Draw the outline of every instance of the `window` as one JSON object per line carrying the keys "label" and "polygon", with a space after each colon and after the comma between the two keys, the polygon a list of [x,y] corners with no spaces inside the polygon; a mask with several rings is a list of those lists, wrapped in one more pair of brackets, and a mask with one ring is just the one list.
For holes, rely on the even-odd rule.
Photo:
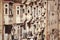
{"label": "window", "polygon": [[4,14],[8,14],[9,10],[9,4],[7,3],[5,4],[4,5]]}
{"label": "window", "polygon": [[5,8],[5,14],[7,14],[7,8]]}
{"label": "window", "polygon": [[27,6],[27,13],[31,14],[31,6]]}
{"label": "window", "polygon": [[16,14],[19,15],[20,13],[20,6],[16,6]]}
{"label": "window", "polygon": [[29,9],[28,12],[29,14]]}
{"label": "window", "polygon": [[17,10],[17,14],[19,14],[19,10]]}

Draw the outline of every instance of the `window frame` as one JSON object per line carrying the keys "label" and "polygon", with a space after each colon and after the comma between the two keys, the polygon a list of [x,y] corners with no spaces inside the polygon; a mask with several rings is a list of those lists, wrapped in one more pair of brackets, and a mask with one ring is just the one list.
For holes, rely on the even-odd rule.
{"label": "window frame", "polygon": [[[8,15],[9,13],[9,5],[10,4],[6,3],[4,5],[4,15]],[[6,10],[7,8],[7,12]],[[6,7],[6,5],[7,5],[7,6]]]}
{"label": "window frame", "polygon": [[[16,6],[16,15],[20,15],[20,6]],[[19,11],[19,12],[18,13],[18,11]]]}

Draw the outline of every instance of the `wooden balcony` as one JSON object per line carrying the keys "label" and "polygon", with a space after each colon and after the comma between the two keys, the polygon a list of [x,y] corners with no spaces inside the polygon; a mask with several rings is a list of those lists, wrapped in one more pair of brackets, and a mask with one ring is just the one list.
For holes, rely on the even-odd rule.
{"label": "wooden balcony", "polygon": [[10,2],[21,3],[23,1],[21,0],[4,0],[4,2]]}
{"label": "wooden balcony", "polygon": [[7,3],[14,3],[14,0],[5,0],[2,2]]}
{"label": "wooden balcony", "polygon": [[22,0],[12,0],[16,3],[22,3]]}
{"label": "wooden balcony", "polygon": [[6,1],[14,1],[12,0],[3,0]]}

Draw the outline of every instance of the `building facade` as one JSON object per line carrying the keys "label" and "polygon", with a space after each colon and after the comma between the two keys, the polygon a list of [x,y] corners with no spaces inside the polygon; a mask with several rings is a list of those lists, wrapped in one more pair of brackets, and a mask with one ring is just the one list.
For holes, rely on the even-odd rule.
{"label": "building facade", "polygon": [[58,0],[1,0],[0,3],[0,36],[1,40],[14,40],[12,39],[19,40],[60,40],[60,22],[59,24],[60,18],[60,10],[59,12],[60,8],[60,5],[59,7],[60,1]]}

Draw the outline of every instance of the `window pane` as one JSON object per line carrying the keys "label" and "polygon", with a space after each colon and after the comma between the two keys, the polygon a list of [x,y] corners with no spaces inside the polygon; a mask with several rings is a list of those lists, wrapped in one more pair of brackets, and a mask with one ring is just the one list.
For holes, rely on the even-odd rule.
{"label": "window pane", "polygon": [[17,14],[19,14],[19,10],[17,10]]}
{"label": "window pane", "polygon": [[7,8],[5,8],[5,14],[7,14]]}

